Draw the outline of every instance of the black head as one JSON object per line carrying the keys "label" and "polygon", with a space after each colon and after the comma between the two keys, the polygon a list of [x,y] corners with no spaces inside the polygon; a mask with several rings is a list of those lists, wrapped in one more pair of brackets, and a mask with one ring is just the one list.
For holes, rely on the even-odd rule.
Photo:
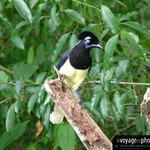
{"label": "black head", "polygon": [[102,48],[100,44],[99,45],[99,41],[97,37],[92,33],[88,31],[83,31],[85,32],[82,32],[79,34],[78,39],[84,41],[85,45],[86,50],[87,49],[90,49],[95,47],[96,48]]}

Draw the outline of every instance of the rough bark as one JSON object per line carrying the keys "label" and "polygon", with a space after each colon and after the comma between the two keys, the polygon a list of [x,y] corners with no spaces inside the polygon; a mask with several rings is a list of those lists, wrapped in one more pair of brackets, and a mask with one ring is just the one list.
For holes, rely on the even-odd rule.
{"label": "rough bark", "polygon": [[112,145],[110,141],[105,135],[99,127],[90,116],[86,109],[82,106],[81,102],[75,98],[75,97],[63,82],[63,77],[61,76],[60,75],[58,71],[57,70],[58,78],[58,79],[47,81],[45,81],[44,86],[46,90],[50,95],[55,103],[57,104],[67,120],[71,125],[77,134],[84,145],[87,149],[88,150],[110,150],[112,149]]}
{"label": "rough bark", "polygon": [[150,89],[148,86],[146,93],[144,94],[142,103],[140,104],[141,110],[141,115],[144,115],[145,116],[148,123],[150,126]]}

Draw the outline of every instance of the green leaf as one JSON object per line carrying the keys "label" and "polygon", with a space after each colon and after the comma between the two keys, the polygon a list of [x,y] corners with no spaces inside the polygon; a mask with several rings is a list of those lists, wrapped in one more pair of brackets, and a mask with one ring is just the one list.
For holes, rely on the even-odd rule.
{"label": "green leaf", "polygon": [[53,25],[54,26],[59,26],[61,23],[61,21],[56,13],[56,6],[54,4],[53,7],[51,9],[51,14],[50,14],[52,19]]}
{"label": "green leaf", "polygon": [[36,94],[33,94],[30,98],[28,104],[28,113],[30,114],[33,109],[34,106],[36,101],[37,101],[38,97],[38,96],[37,92]]}
{"label": "green leaf", "polygon": [[109,29],[107,28],[101,33],[100,38],[101,39],[102,39],[109,33]]}
{"label": "green leaf", "polygon": [[145,60],[146,58],[146,54],[145,50],[142,45],[139,44],[139,37],[135,34],[131,32],[125,32],[125,31],[121,33],[121,39],[128,44],[128,46],[132,52],[133,50],[137,52],[134,54],[137,54],[144,58]]}
{"label": "green leaf", "polygon": [[147,127],[146,135],[150,135],[150,126]]}
{"label": "green leaf", "polygon": [[31,94],[35,93],[39,93],[41,88],[41,86],[28,86],[27,88],[26,86],[26,90],[25,88],[26,92],[33,93]]}
{"label": "green leaf", "polygon": [[52,62],[55,62],[63,47],[66,42],[67,39],[69,35],[69,33],[65,33],[67,34],[62,35],[60,39],[58,41],[56,45],[56,49],[55,47],[52,57]]}
{"label": "green leaf", "polygon": [[110,80],[112,79],[115,69],[115,67],[111,67],[111,68],[107,70],[105,69],[102,70],[100,75],[101,77],[101,84],[104,90],[104,91],[109,92],[110,92],[111,88]]}
{"label": "green leaf", "polygon": [[120,17],[119,22],[129,20],[132,16],[136,16],[138,13],[135,11],[131,11],[133,12],[128,12],[127,14],[121,15],[121,19]]}
{"label": "green leaf", "polygon": [[114,73],[115,69],[115,67],[111,67],[110,69],[106,70],[104,78],[105,83],[106,83],[111,80],[112,77]]}
{"label": "green leaf", "polygon": [[13,76],[15,80],[20,80],[20,79],[24,81],[30,78],[33,74],[38,68],[39,67],[35,65],[31,65],[27,64],[29,65],[25,64],[18,64],[14,66],[13,71]]}
{"label": "green leaf", "polygon": [[[98,75],[100,71],[100,64],[97,63],[96,65],[91,67],[91,69],[89,73],[89,77],[92,78]],[[96,87],[96,86],[95,85],[95,87]]]}
{"label": "green leaf", "polygon": [[20,108],[21,104],[21,100],[16,98],[16,102],[14,104],[14,109],[15,113],[19,113]]}
{"label": "green leaf", "polygon": [[135,41],[136,42],[138,43],[139,41],[139,39],[138,35],[135,34],[131,32],[128,32],[128,33]]}
{"label": "green leaf", "polygon": [[72,34],[71,38],[70,39],[68,49],[72,48],[73,47],[77,44],[78,40],[76,36],[77,35]]}
{"label": "green leaf", "polygon": [[111,105],[111,111],[113,112],[111,112],[113,116],[113,117],[115,120],[115,122],[118,122],[120,120],[120,116],[115,106],[113,105]]}
{"label": "green leaf", "polygon": [[5,16],[4,18],[4,14],[3,16],[1,12],[0,16],[0,20],[6,24],[4,25],[8,25],[6,26],[11,27],[12,26],[12,22],[10,22]]}
{"label": "green leaf", "polygon": [[114,104],[118,113],[120,114],[118,115],[122,115],[123,111],[122,99],[118,91],[117,90],[114,94],[114,97],[113,98]]}
{"label": "green leaf", "polygon": [[35,56],[33,55],[35,55],[34,52],[33,45],[31,48],[30,46],[27,56],[27,63],[29,64],[33,63],[34,59]]}
{"label": "green leaf", "polygon": [[26,149],[27,150],[37,150],[37,146],[39,150],[41,147],[42,146],[38,146],[40,145],[34,143],[34,144],[29,145]]}
{"label": "green leaf", "polygon": [[102,114],[104,118],[108,117],[109,109],[109,105],[108,101],[109,99],[107,94],[105,93],[104,93],[100,101],[100,109]]}
{"label": "green leaf", "polygon": [[41,88],[38,95],[38,103],[42,103],[45,99],[45,91],[44,87],[41,87]]}
{"label": "green leaf", "polygon": [[21,38],[22,37],[20,37],[16,34],[12,34],[11,37],[11,42],[19,49],[25,50],[24,49],[24,44]]}
{"label": "green leaf", "polygon": [[21,80],[17,80],[15,86],[16,93],[19,97],[20,91],[21,93],[22,86],[24,82]]}
{"label": "green leaf", "polygon": [[37,4],[38,0],[30,0],[29,3],[31,9]]}
{"label": "green leaf", "polygon": [[39,74],[38,75],[35,80],[35,81],[37,84],[41,84],[43,81],[47,73],[48,72],[42,72]]}
{"label": "green leaf", "polygon": [[51,98],[48,94],[46,97],[43,105],[46,105],[50,102]]}
{"label": "green leaf", "polygon": [[96,108],[91,110],[91,106],[90,102],[84,102],[83,104],[88,111],[90,113],[94,116],[96,116],[98,120],[98,122],[102,122],[100,123],[104,124],[104,118],[102,116],[101,112]]}
{"label": "green leaf", "polygon": [[34,64],[40,65],[41,63],[45,61],[46,57],[45,59],[45,48],[43,43],[41,44],[37,47],[36,54],[36,56]]}
{"label": "green leaf", "polygon": [[80,24],[85,25],[85,21],[83,17],[76,11],[71,9],[66,9],[65,11],[66,15],[76,22]]}
{"label": "green leaf", "polygon": [[50,120],[49,119],[51,111],[51,106],[50,105],[46,105],[45,112],[44,112],[43,125],[48,129],[49,128]]}
{"label": "green leaf", "polygon": [[33,26],[37,26],[38,22],[39,23],[41,16],[41,14],[46,5],[46,3],[42,3],[38,5],[38,9],[36,10],[35,15],[34,14],[32,21],[33,19]]}
{"label": "green leaf", "polygon": [[116,36],[111,37],[107,42],[105,46],[105,51],[108,56],[106,56],[110,58],[113,54],[115,49],[116,49],[116,45],[118,41],[118,35],[114,35]]}
{"label": "green leaf", "polygon": [[[102,58],[103,60],[103,51],[101,50],[95,50],[91,51],[91,54],[92,56],[95,60],[97,64],[97,66],[100,66],[98,68],[100,69]],[[97,71],[98,73],[98,70]],[[95,71],[95,73],[96,73],[96,72]]]}
{"label": "green leaf", "polygon": [[28,20],[31,24],[32,22],[32,15],[30,10],[27,5],[24,1],[25,0],[12,0],[14,6],[20,15],[20,16],[26,20]]}
{"label": "green leaf", "polygon": [[133,29],[138,31],[149,37],[150,35],[150,31],[147,29],[141,24],[137,22],[131,21],[126,21],[128,22],[123,22],[122,24],[127,26],[133,28]]}
{"label": "green leaf", "polygon": [[126,73],[126,70],[128,66],[129,60],[121,60],[120,62],[119,60],[118,67],[116,69],[116,73],[115,71],[116,74],[117,79],[118,78],[122,75]]}
{"label": "green leaf", "polygon": [[45,40],[46,39],[47,39],[46,35],[48,35],[48,24],[46,22],[43,26],[41,34],[41,39]]}
{"label": "green leaf", "polygon": [[127,5],[122,2],[118,0],[115,2],[126,9],[128,9]]}
{"label": "green leaf", "polygon": [[57,26],[52,25],[54,24],[52,20],[53,19],[49,19],[48,24],[49,32],[50,36],[57,28]]}
{"label": "green leaf", "polygon": [[13,128],[15,119],[15,110],[14,109],[15,103],[13,103],[8,110],[6,118],[6,131],[9,131]]}
{"label": "green leaf", "polygon": [[2,95],[6,98],[10,98],[14,96],[15,90],[14,86],[13,85],[1,84],[0,85],[0,91]]}
{"label": "green leaf", "polygon": [[15,27],[12,32],[14,34],[20,29],[26,25],[27,25],[27,21],[22,21],[18,23]]}
{"label": "green leaf", "polygon": [[92,31],[94,28],[95,27],[99,26],[97,25],[99,24],[90,23],[92,24],[89,24],[82,29],[84,31]]}
{"label": "green leaf", "polygon": [[135,120],[135,123],[138,134],[139,133],[143,131],[144,131],[145,122],[145,118],[142,116],[138,115]]}
{"label": "green leaf", "polygon": [[110,30],[113,34],[117,34],[118,32],[118,25],[116,20],[113,14],[109,8],[107,6],[101,5],[101,12],[103,21],[107,24],[106,25]]}
{"label": "green leaf", "polygon": [[91,100],[91,109],[93,110],[97,105],[100,100],[101,93],[99,91],[98,93],[94,93],[94,94]]}
{"label": "green leaf", "polygon": [[0,71],[0,83],[7,82],[8,82],[9,77],[8,76],[4,71]]}
{"label": "green leaf", "polygon": [[105,46],[104,61],[105,66],[108,68],[109,67],[111,62],[110,63],[110,58],[111,58],[113,54],[116,49],[116,47],[118,40],[118,35],[114,35],[116,36],[111,37],[107,42]]}
{"label": "green leaf", "polygon": [[70,125],[71,124],[66,123],[66,124],[61,126],[59,129],[58,134],[58,138],[59,144],[62,150],[75,150],[75,146],[76,142],[75,135],[74,131]]}
{"label": "green leaf", "polygon": [[[44,116],[46,111],[47,105],[40,105],[39,111],[41,116],[43,116]],[[45,117],[43,117],[43,118],[44,118]]]}
{"label": "green leaf", "polygon": [[41,110],[40,105],[36,105],[36,107],[34,109],[34,115],[38,118],[40,119],[42,115],[41,114]]}
{"label": "green leaf", "polygon": [[125,31],[121,33],[121,39],[126,42],[127,42],[127,45],[128,43],[131,48],[129,48],[133,50],[137,50],[141,51],[141,47],[138,42],[139,40],[138,36],[135,34],[131,32],[125,32]]}
{"label": "green leaf", "polygon": [[9,145],[14,141],[18,139],[25,131],[26,128],[29,121],[24,121],[26,122],[19,123],[13,127],[12,128],[9,132],[5,132],[1,135],[0,140],[0,148],[1,150],[5,148]]}

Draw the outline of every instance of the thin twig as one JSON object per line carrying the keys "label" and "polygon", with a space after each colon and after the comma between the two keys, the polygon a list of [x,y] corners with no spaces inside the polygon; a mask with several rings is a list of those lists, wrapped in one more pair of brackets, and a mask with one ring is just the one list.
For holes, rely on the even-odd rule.
{"label": "thin twig", "polygon": [[[138,85],[141,86],[139,85],[144,86],[150,86],[150,83],[144,83],[130,82],[119,82],[115,81],[111,81],[109,82],[113,84],[117,84],[130,85]],[[98,84],[102,83],[99,81],[87,81],[89,82],[85,82],[85,84],[95,84],[93,83]]]}
{"label": "thin twig", "polygon": [[[119,130],[118,131],[119,134],[118,135],[120,134],[121,136],[121,132],[122,133],[129,130],[134,127],[135,127],[135,122],[131,123],[130,125],[126,126],[123,128],[122,128]],[[117,134],[116,132],[111,138],[112,141],[113,139]]]}
{"label": "thin twig", "polygon": [[4,103],[12,99],[13,97],[12,98],[8,98],[4,100],[0,101],[0,104]]}
{"label": "thin twig", "polygon": [[135,122],[132,123],[126,127],[123,128],[119,130],[119,132],[120,134],[132,128],[133,127],[135,127]]}
{"label": "thin twig", "polygon": [[[14,73],[10,70],[6,68],[1,65],[0,66],[0,70],[2,70],[6,72],[7,73],[12,74]],[[33,83],[33,81],[29,79],[25,82],[29,83]],[[7,82],[7,84],[8,84],[8,83]]]}
{"label": "thin twig", "polygon": [[93,8],[94,9],[95,9],[100,12],[101,10],[94,6],[86,3],[81,2],[81,1],[74,0],[72,1],[86,6]]}
{"label": "thin twig", "polygon": [[12,74],[14,73],[10,70],[6,68],[1,65],[0,66],[0,70],[2,70],[10,74]]}
{"label": "thin twig", "polygon": [[5,82],[1,82],[0,85],[4,84],[9,85],[15,85],[15,82],[7,82],[9,83]]}

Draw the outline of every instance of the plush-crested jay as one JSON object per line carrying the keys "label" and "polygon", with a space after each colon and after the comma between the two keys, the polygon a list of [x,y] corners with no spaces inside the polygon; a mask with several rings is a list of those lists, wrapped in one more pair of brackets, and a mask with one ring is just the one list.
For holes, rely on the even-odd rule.
{"label": "plush-crested jay", "polygon": [[[97,37],[92,33],[88,31],[83,31],[85,32],[80,33],[78,37],[79,42],[72,48],[64,53],[61,58],[58,64],[57,69],[59,70],[60,74],[64,75],[65,78],[64,81],[67,86],[75,91],[78,89],[85,79],[89,70],[91,67],[92,62],[90,52],[91,48],[102,48],[99,43],[99,41]],[[58,124],[62,122],[64,117],[64,116],[56,105],[55,104],[53,112],[50,115],[50,121],[54,124]]]}

